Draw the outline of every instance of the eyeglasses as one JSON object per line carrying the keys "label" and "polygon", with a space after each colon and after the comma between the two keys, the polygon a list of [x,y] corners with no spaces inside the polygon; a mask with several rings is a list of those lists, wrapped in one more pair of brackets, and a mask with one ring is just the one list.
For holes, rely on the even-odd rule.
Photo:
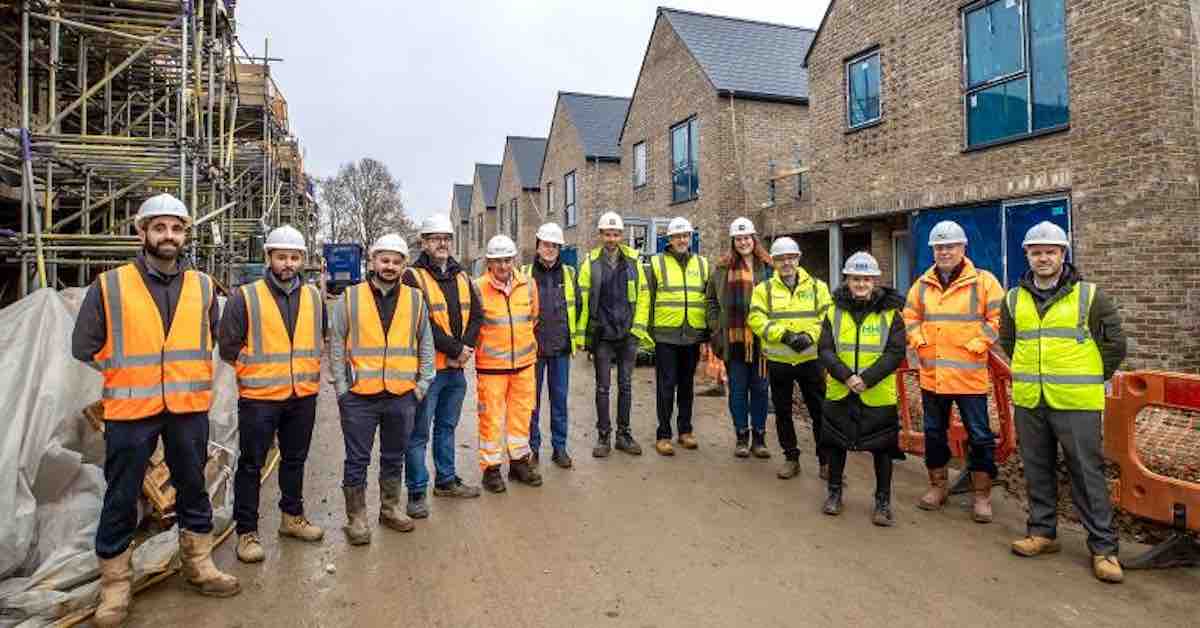
{"label": "eyeglasses", "polygon": [[432,235],[426,237],[425,240],[434,243],[448,243],[452,241],[453,237],[449,235]]}

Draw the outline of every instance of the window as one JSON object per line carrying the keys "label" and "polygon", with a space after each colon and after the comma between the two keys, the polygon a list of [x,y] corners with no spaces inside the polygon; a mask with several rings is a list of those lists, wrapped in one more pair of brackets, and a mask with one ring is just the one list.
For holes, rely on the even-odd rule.
{"label": "window", "polygon": [[645,142],[639,142],[633,146],[633,162],[634,160],[633,184],[635,188],[646,184],[646,175],[647,171],[646,156],[646,147]]}
{"label": "window", "polygon": [[965,9],[962,16],[965,57],[964,107],[966,114],[968,148],[984,146],[1049,130],[1064,128],[1069,122],[1064,0],[987,0]]}
{"label": "window", "polygon": [[484,221],[483,213],[476,217],[476,226],[475,230],[476,240],[476,246],[482,249],[483,245]]}
{"label": "window", "polygon": [[796,197],[798,199],[804,199],[804,191],[805,181],[803,173],[799,173],[795,175]]}
{"label": "window", "polygon": [[517,238],[518,230],[518,218],[519,214],[518,199],[513,198],[510,203],[510,216],[508,222],[509,234],[514,240]]}
{"label": "window", "polygon": [[877,50],[849,61],[846,65],[847,101],[847,122],[849,129],[859,128],[877,122],[881,117],[881,108],[880,104],[881,84],[880,55]]}
{"label": "window", "polygon": [[575,172],[573,171],[564,176],[564,221],[567,227],[575,226],[577,220],[576,194],[575,179]]}
{"label": "window", "polygon": [[699,139],[699,121],[695,117],[672,128],[670,132],[672,155],[672,202],[681,202],[693,200],[699,196],[698,149]]}
{"label": "window", "polygon": [[767,203],[773,206],[776,202],[776,191],[777,185],[775,179],[771,179],[768,181],[767,192]]}
{"label": "window", "polygon": [[545,202],[544,217],[549,218],[552,214],[554,205],[553,182],[547,181],[544,186],[545,192]]}

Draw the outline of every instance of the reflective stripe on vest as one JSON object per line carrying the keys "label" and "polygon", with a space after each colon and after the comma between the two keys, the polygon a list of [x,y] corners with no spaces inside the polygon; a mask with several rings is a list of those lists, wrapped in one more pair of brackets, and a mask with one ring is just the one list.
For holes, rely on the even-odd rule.
{"label": "reflective stripe on vest", "polygon": [[505,295],[491,285],[491,276],[488,272],[477,279],[477,287],[480,293],[483,316],[475,359],[477,368],[487,370],[512,370],[526,367],[535,363],[537,344],[533,331],[534,321],[533,303],[535,299],[532,279],[519,274],[513,278],[514,283],[510,295]]}
{"label": "reflective stripe on vest", "polygon": [[[851,314],[835,306],[831,322],[836,351],[840,360],[856,374],[860,375],[880,358],[887,345],[892,322],[897,314],[896,310],[888,310],[882,313],[870,313],[863,320],[861,325],[856,325]],[[898,402],[894,370],[882,380],[861,394],[860,398],[866,406],[876,407],[894,405]],[[850,392],[844,384],[829,375],[827,383],[827,399],[838,400],[845,398]]]}
{"label": "reflective stripe on vest", "polygon": [[[563,286],[568,321],[568,338],[570,339],[571,353],[574,354],[576,347],[577,328],[575,298],[575,276],[573,267],[564,264],[562,268],[564,277]],[[527,265],[521,270],[529,280],[533,282],[532,265]],[[578,341],[582,343],[582,337]]]}
{"label": "reflective stripe on vest", "polygon": [[1086,324],[1095,290],[1093,284],[1078,281],[1069,294],[1052,304],[1043,315],[1039,316],[1037,305],[1030,293],[1022,288],[1013,288],[1008,294],[1009,309],[1015,323],[1016,341],[1012,358],[1013,399],[1015,406],[1036,408],[1043,397],[1050,408],[1062,410],[1103,410],[1105,406],[1103,363],[1099,349]]}
{"label": "reflective stripe on vest", "polygon": [[402,395],[414,389],[419,368],[418,349],[422,318],[425,314],[424,300],[420,291],[398,282],[394,290],[398,290],[395,309],[388,331],[385,335],[373,292],[367,281],[347,288],[345,295],[350,331],[346,343],[347,359],[352,369],[351,391],[365,396],[386,391],[395,395]]}
{"label": "reflective stripe on vest", "polygon": [[910,289],[904,312],[910,343],[917,352],[921,388],[938,394],[985,394],[992,387],[988,366],[988,352],[983,350],[999,339],[996,327],[1004,297],[999,281],[988,271],[976,268],[968,259],[964,259],[961,275],[948,286],[943,287],[935,266],[925,272]]}
{"label": "reflective stripe on vest", "polygon": [[285,400],[293,396],[306,397],[319,393],[322,316],[321,299],[313,286],[301,285],[298,314],[291,337],[266,279],[240,287],[248,310],[246,343],[235,364],[240,394],[243,398],[263,400]]}
{"label": "reflective stripe on vest", "polygon": [[[440,285],[435,278],[426,268],[410,268],[419,282],[421,291],[428,306],[431,323],[440,327],[446,335],[453,336],[448,311],[448,303]],[[460,311],[462,330],[466,329],[470,314],[472,298],[469,282],[464,272],[460,272],[455,275]],[[447,356],[441,352],[435,352],[435,368],[439,370],[446,368]]]}
{"label": "reflective stripe on vest", "polygon": [[101,274],[99,281],[107,326],[105,344],[94,357],[94,363],[100,370],[104,379],[102,398],[106,418],[112,420],[142,419],[166,411],[174,413],[203,412],[210,408],[213,371],[209,312],[214,298],[211,280],[207,275],[193,270],[184,271],[179,298],[168,332],[164,335],[161,314],[136,265],[129,264]]}
{"label": "reflective stripe on vest", "polygon": [[685,268],[681,268],[674,256],[660,253],[652,258],[651,264],[655,279],[655,297],[653,309],[650,314],[650,329],[653,334],[667,334],[682,328],[685,322],[693,329],[704,331],[707,327],[705,290],[709,272],[708,260],[697,255],[691,255]]}
{"label": "reflective stripe on vest", "polygon": [[[818,354],[818,340],[820,335],[821,323],[830,305],[821,306],[816,278],[809,278],[810,286],[808,290],[790,290],[776,274],[765,282],[767,310],[759,312],[765,314],[768,320],[762,332],[762,349],[768,360],[791,364],[798,364],[815,360]],[[813,340],[813,344],[802,352],[797,352],[782,342],[771,342],[767,339],[770,331],[779,326],[785,331],[801,332],[808,333]]]}

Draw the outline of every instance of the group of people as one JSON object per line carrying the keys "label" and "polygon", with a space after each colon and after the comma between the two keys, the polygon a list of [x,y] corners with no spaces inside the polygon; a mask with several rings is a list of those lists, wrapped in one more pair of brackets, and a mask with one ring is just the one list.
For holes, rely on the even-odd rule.
{"label": "group of people", "polygon": [[[841,514],[847,452],[871,452],[876,476],[873,523],[892,526],[891,465],[900,458],[896,371],[911,351],[920,375],[929,488],[917,506],[938,511],[948,498],[948,426],[955,405],[967,429],[974,521],[991,522],[991,486],[997,472],[988,413],[989,353],[996,342],[1011,357],[1016,419],[1030,502],[1028,535],[1012,544],[1013,553],[1031,557],[1056,551],[1056,456],[1061,444],[1098,579],[1122,580],[1100,443],[1104,386],[1125,356],[1125,340],[1114,304],[1066,260],[1071,245],[1063,229],[1047,221],[1030,229],[1023,244],[1031,269],[1007,294],[995,277],[966,258],[967,234],[955,222],[941,222],[929,234],[935,262],[904,297],[882,283],[879,262],[865,251],[849,256],[836,291],[804,270],[796,241],[777,237],[767,251],[751,220],[739,218],[730,225],[728,250],[715,265],[692,251],[693,226],[683,217],[669,221],[669,249],[644,262],[626,243],[622,216],[610,211],[598,219],[600,242],[575,269],[562,261],[563,230],[551,222],[537,229],[536,259],[519,269],[515,242],[501,234],[486,243],[486,271],[474,281],[450,254],[454,229],[446,216],[431,216],[421,225],[421,252],[414,261],[401,234],[385,234],[370,246],[368,280],[347,288],[327,312],[320,291],[300,280],[307,247],[301,232],[283,225],[265,237],[265,277],[232,291],[222,313],[212,278],[180,263],[192,218],[182,201],[162,193],[143,202],[134,221],[144,249],[134,262],[100,274],[86,295],[72,336],[72,354],[103,375],[106,492],[95,543],[102,573],[97,626],[119,626],[128,615],[132,585],[131,549],[143,476],[160,438],[175,488],[183,576],[204,595],[235,596],[240,582],[213,565],[211,504],[204,484],[215,350],[237,372],[240,455],[233,488],[238,560],[251,563],[265,559],[258,531],[260,478],[270,448],[279,441],[280,535],[317,543],[325,532],[305,517],[302,479],[315,421],[325,338],[344,440],[345,535],[353,546],[371,541],[366,499],[367,471],[377,431],[380,439],[379,524],[404,533],[429,514],[427,450],[433,450],[433,495],[450,498],[480,497],[455,471],[455,434],[467,387],[464,369],[474,362],[478,401],[478,456],[483,490],[506,491],[502,467],[507,454],[509,480],[539,487],[541,389],[549,388],[551,462],[569,469],[567,406],[571,358],[580,349],[591,354],[595,373],[596,459],[617,451],[641,455],[631,424],[632,375],[639,348],[654,348],[657,415],[655,451],[664,457],[699,447],[692,424],[695,374],[705,342],[727,368],[736,457],[770,458],[765,427],[770,395],[784,461],[777,477],[790,480],[802,472],[792,409],[797,384],[813,426],[820,477],[828,483],[823,513]],[[615,365],[618,388],[615,435],[609,394]]]}

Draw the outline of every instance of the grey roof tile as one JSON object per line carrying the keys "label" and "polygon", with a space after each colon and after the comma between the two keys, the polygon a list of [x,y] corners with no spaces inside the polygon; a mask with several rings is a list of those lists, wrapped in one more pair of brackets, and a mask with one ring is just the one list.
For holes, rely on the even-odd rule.
{"label": "grey roof tile", "polygon": [[514,161],[518,170],[522,188],[527,189],[535,189],[540,188],[541,167],[543,162],[547,142],[547,138],[538,138],[510,136],[506,139],[512,147]]}
{"label": "grey roof tile", "polygon": [[453,191],[453,207],[461,211],[469,213],[473,188],[472,184],[454,184]]}
{"label": "grey roof tile", "polygon": [[569,117],[579,133],[586,157],[593,157],[603,159],[620,159],[621,155],[619,140],[630,101],[629,98],[567,92],[560,92],[559,97],[565,108]]}
{"label": "grey roof tile", "polygon": [[496,206],[501,166],[497,164],[489,164],[475,163],[475,174],[479,180],[482,187],[482,194],[486,207],[494,207]]}

